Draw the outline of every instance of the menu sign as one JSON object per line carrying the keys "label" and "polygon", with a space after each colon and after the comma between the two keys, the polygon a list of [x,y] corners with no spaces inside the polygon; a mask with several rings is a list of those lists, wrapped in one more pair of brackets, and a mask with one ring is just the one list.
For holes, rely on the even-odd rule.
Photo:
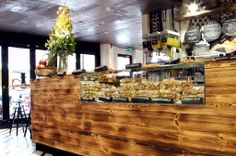
{"label": "menu sign", "polygon": [[204,26],[204,30],[203,32],[204,36],[207,41],[213,41],[219,38],[222,32],[221,27],[221,26],[218,22],[214,21],[209,21],[207,25]]}
{"label": "menu sign", "polygon": [[230,37],[236,36],[236,18],[234,18],[232,19],[226,20],[223,24],[223,28],[222,29],[223,33],[227,36],[232,36]]}
{"label": "menu sign", "polygon": [[201,36],[200,29],[196,26],[191,26],[187,31],[185,34],[185,41],[188,43],[197,43],[201,40]]}

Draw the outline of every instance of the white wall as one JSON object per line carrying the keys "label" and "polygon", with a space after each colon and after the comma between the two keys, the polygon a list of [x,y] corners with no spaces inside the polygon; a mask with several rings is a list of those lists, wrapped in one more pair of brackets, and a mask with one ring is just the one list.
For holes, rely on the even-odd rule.
{"label": "white wall", "polygon": [[106,65],[110,68],[114,68],[113,63],[113,56],[114,58],[112,50],[110,47],[110,44],[100,44],[100,51],[101,61],[101,65]]}
{"label": "white wall", "polygon": [[109,45],[111,44],[102,44],[100,45],[101,59],[101,65],[106,65],[110,68],[114,69],[115,71],[117,68],[117,60],[118,54],[122,54],[131,55],[132,57],[132,62],[135,63],[143,63],[143,51],[141,50],[133,50],[130,54],[126,52],[127,51],[123,48],[121,48],[114,46]]}

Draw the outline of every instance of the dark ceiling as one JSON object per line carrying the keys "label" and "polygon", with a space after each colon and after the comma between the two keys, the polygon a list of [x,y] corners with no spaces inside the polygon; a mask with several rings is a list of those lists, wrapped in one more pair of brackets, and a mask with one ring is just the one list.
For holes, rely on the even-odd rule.
{"label": "dark ceiling", "polygon": [[[181,0],[67,0],[67,4],[72,11],[71,13],[74,26],[73,32],[78,40],[85,41],[105,43],[109,43],[121,47],[129,46],[134,47],[141,47],[142,37],[142,14],[157,10],[158,9],[165,9],[170,8],[180,3]],[[1,0],[0,5],[0,31],[19,32],[47,36],[48,36],[51,28],[54,24],[56,16],[56,12],[59,6],[64,4],[66,0]]]}

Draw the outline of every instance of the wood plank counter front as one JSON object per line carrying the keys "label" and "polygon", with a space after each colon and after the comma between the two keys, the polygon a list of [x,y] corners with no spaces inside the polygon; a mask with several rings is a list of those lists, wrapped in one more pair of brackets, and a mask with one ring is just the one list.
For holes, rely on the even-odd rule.
{"label": "wood plank counter front", "polygon": [[127,155],[132,156],[151,156],[198,155],[211,155],[213,156],[236,155],[236,61],[221,62],[207,64],[205,70],[206,94],[206,105],[199,106],[179,105],[138,104],[98,103],[86,103],[80,102],[80,84],[79,79],[72,76],[47,78],[46,79],[32,80],[31,84],[32,108],[32,133],[34,142],[78,154],[94,156],[123,156]]}

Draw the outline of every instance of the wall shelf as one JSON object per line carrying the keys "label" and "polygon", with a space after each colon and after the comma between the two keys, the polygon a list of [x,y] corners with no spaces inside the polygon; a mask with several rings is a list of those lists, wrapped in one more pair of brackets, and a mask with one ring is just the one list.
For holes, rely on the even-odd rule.
{"label": "wall shelf", "polygon": [[215,9],[209,10],[203,10],[198,12],[194,14],[186,14],[182,16],[179,16],[175,17],[175,20],[179,22],[187,20],[201,17],[214,14],[223,12],[227,11],[231,11],[236,10],[236,4],[232,4],[232,5],[223,6]]}

